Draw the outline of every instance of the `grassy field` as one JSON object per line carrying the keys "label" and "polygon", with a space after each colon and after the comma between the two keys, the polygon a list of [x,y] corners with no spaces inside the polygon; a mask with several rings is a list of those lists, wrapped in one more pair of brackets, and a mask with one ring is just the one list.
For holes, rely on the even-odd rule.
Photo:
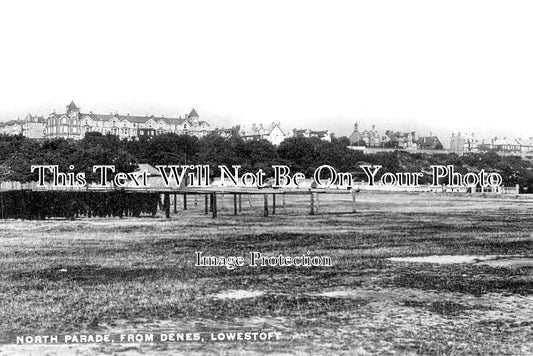
{"label": "grassy field", "polygon": [[[219,201],[219,216],[216,220],[203,214],[202,200],[189,200],[189,211],[180,210],[168,220],[162,217],[0,222],[0,329],[4,339],[9,335],[183,331],[274,330],[281,334],[279,341],[265,342],[148,343],[32,346],[2,345],[0,354],[63,355],[77,353],[82,355],[103,354],[130,355],[157,353],[165,355],[186,354],[357,354],[516,355],[533,353],[533,268],[527,263],[533,255],[533,200],[422,194],[360,193],[355,214],[351,214],[351,196],[321,197],[320,215],[308,216],[308,196],[287,198],[285,209],[278,208],[278,215],[262,218],[262,197],[243,201],[243,214],[234,217],[232,200]],[[269,254],[300,255],[308,251],[312,254],[332,256],[334,267],[241,267],[231,270],[221,267],[194,267],[196,251],[225,256],[246,256],[251,250]],[[393,261],[388,258],[432,255],[467,255],[522,258],[523,264],[490,265],[478,262],[446,264]],[[233,291],[247,298],[219,297]]]}

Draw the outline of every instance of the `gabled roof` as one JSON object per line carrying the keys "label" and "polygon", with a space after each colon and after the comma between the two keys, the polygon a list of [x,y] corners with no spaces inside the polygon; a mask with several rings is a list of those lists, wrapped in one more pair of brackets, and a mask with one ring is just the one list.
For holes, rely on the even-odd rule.
{"label": "gabled roof", "polygon": [[195,109],[193,108],[189,114],[188,117],[190,118],[195,117],[199,117],[199,116]]}
{"label": "gabled roof", "polygon": [[68,111],[79,110],[79,109],[74,102],[75,101],[71,101],[71,102],[68,106],[68,108],[67,106]]}
{"label": "gabled roof", "polygon": [[276,127],[278,128],[283,135],[285,135],[285,134],[281,128],[279,124],[275,123],[277,124],[273,124],[269,132],[269,134],[273,132]]}
{"label": "gabled roof", "polygon": [[437,136],[420,136],[416,142],[420,145],[429,146],[435,146],[439,144],[440,142],[440,141]]}
{"label": "gabled roof", "polygon": [[138,163],[138,169],[134,172],[137,173],[141,173],[145,171],[146,171],[149,176],[159,176],[161,175],[160,171],[153,166],[149,164],[140,163],[139,165]]}

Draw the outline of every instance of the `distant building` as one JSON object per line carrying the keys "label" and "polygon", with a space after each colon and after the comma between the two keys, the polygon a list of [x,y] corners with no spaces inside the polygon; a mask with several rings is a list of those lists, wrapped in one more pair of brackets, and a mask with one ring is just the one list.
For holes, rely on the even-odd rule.
{"label": "distant building", "polygon": [[50,138],[62,137],[66,138],[79,139],[83,138],[87,132],[99,132],[103,134],[111,134],[119,136],[120,138],[135,139],[143,137],[150,137],[165,133],[171,133],[191,135],[198,137],[202,137],[214,131],[208,123],[199,119],[199,116],[194,107],[186,117],[171,118],[151,116],[140,116],[112,114],[94,114],[92,111],[88,113],[81,113],[80,108],[72,101],[66,108],[66,112],[63,114],[52,113],[46,120],[45,137]]}
{"label": "distant building", "polygon": [[389,141],[389,137],[380,135],[373,124],[371,130],[365,130],[361,132],[359,130],[359,124],[357,121],[354,125],[354,130],[349,138],[351,144],[356,146],[377,147],[382,147],[385,143]]}
{"label": "distant building", "polygon": [[312,137],[316,137],[326,141],[331,142],[331,138],[333,137],[333,133],[331,131],[327,130],[319,130],[319,131],[307,129],[294,129],[288,133],[287,137],[305,137],[307,138]]}
{"label": "distant building", "polygon": [[415,131],[407,132],[402,132],[398,131],[386,130],[384,134],[388,137],[388,141],[382,146],[392,148],[413,149],[417,149],[417,139]]}
{"label": "distant building", "polygon": [[443,146],[437,136],[429,134],[431,135],[429,136],[422,136],[417,139],[416,143],[418,147],[418,149],[425,150],[442,150]]}
{"label": "distant building", "polygon": [[22,135],[29,138],[44,138],[44,131],[45,121],[42,116],[33,116],[29,113],[24,120],[16,119],[18,120],[12,120],[4,123],[0,123],[0,134],[15,135]]}
{"label": "distant building", "polygon": [[9,121],[0,123],[0,134],[11,135],[21,135],[22,133],[22,121],[20,120],[11,120]]}
{"label": "distant building", "polygon": [[245,127],[240,128],[240,136],[245,140],[264,139],[277,146],[285,139],[286,135],[282,130],[279,122],[272,122],[270,126],[264,127],[263,124],[254,124],[248,129]]}
{"label": "distant building", "polygon": [[450,150],[456,152],[478,152],[480,148],[481,143],[474,133],[468,134],[462,134],[460,132],[456,134],[452,133],[450,140]]}
{"label": "distant building", "polygon": [[351,144],[355,146],[376,147],[411,149],[416,149],[417,146],[416,141],[416,134],[414,131],[408,132],[404,132],[388,130],[387,129],[383,135],[377,131],[374,124],[370,130],[359,131],[359,123],[354,123],[354,130],[349,138]]}
{"label": "distant building", "polygon": [[524,153],[529,153],[533,152],[533,137],[528,138],[530,139],[525,139],[519,138],[517,141],[517,142],[520,146],[521,152]]}
{"label": "distant building", "polygon": [[23,121],[22,130],[22,135],[29,138],[44,138],[45,134],[45,120],[43,116],[34,116],[29,113]]}
{"label": "distant building", "polygon": [[491,149],[494,149],[501,152],[508,153],[521,153],[522,150],[520,144],[515,140],[508,139],[505,137],[502,139],[498,139],[496,136],[491,142]]}

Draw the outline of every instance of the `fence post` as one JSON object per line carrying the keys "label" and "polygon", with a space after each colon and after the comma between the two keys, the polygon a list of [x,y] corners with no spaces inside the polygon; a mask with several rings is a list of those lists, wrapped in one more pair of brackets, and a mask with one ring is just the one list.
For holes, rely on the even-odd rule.
{"label": "fence post", "polygon": [[237,215],[237,195],[236,193],[232,194],[234,195],[234,215]]}
{"label": "fence post", "polygon": [[165,214],[166,218],[170,218],[170,194],[168,193],[164,193],[164,201],[163,206],[164,204]]}
{"label": "fence post", "polygon": [[217,217],[217,195],[216,193],[212,193],[212,217],[215,218]]}
{"label": "fence post", "polygon": [[314,194],[311,190],[310,192],[310,215],[315,215],[314,198]]}
{"label": "fence post", "polygon": [[352,212],[355,213],[356,211],[356,191],[354,190],[351,191],[352,197]]}
{"label": "fence post", "polygon": [[209,206],[207,205],[209,204],[208,199],[208,195],[206,194],[204,194],[205,206],[205,215],[209,214],[208,213]]}
{"label": "fence post", "polygon": [[264,196],[264,217],[268,217],[268,194],[265,193]]}
{"label": "fence post", "polygon": [[276,195],[275,193],[271,196],[273,197],[272,206],[272,213],[273,215],[276,214]]}

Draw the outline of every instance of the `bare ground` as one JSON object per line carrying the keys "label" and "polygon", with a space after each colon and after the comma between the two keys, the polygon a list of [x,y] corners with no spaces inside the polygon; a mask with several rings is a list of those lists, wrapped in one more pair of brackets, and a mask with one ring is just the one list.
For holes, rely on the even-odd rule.
{"label": "bare ground", "polygon": [[[180,210],[168,220],[162,218],[96,219],[0,222],[0,327],[4,340],[13,335],[40,334],[252,330],[276,330],[282,339],[272,342],[147,343],[90,345],[2,345],[0,354],[69,355],[115,354],[119,355],[162,354],[360,354],[525,355],[533,353],[532,321],[533,307],[533,269],[530,263],[533,244],[532,201],[525,199],[449,196],[434,194],[392,194],[368,193],[359,195],[356,214],[351,214],[350,196],[321,197],[319,215],[309,217],[307,197],[288,197],[285,209],[278,207],[278,214],[267,218],[261,217],[262,197],[244,201],[242,215],[232,216],[233,201],[218,202],[222,210],[218,219],[203,216],[203,206],[189,201],[189,211]],[[313,254],[331,256],[334,264],[332,268],[241,267],[231,270],[220,267],[194,267],[194,251],[204,251],[218,255],[245,255],[250,251],[260,251],[266,254],[301,254],[309,251]],[[435,255],[453,262],[442,264],[426,258]],[[424,256],[422,260],[394,259]]]}

